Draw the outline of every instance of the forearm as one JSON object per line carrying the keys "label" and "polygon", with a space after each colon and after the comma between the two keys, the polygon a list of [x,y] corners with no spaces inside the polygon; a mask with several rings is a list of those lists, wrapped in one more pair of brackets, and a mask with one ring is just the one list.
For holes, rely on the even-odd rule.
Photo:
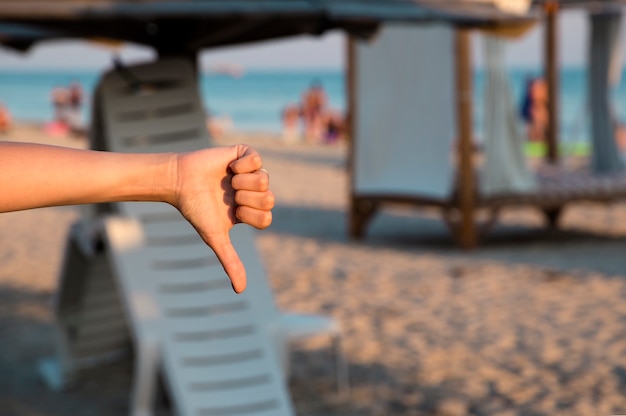
{"label": "forearm", "polygon": [[210,148],[188,153],[154,154],[128,154],[100,152],[21,143],[0,142],[0,212],[21,210],[49,206],[122,201],[162,201],[174,205],[214,251],[231,279],[234,290],[240,294],[246,287],[245,268],[230,241],[229,231],[237,221],[259,228],[266,228],[271,224],[274,198],[268,187],[270,178],[262,166],[261,156],[248,145]]}
{"label": "forearm", "polygon": [[0,212],[21,210],[39,207],[129,200],[140,201],[159,201],[172,202],[175,190],[176,170],[176,154],[123,154],[72,149],[42,145],[2,142],[0,146]]}

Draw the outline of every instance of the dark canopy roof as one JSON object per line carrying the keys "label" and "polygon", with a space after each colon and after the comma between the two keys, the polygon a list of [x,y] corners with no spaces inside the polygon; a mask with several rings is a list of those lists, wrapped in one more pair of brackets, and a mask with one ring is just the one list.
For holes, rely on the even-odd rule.
{"label": "dark canopy roof", "polygon": [[526,22],[530,16],[512,16],[501,12],[489,3],[454,0],[124,0],[0,0],[0,43],[20,49],[25,49],[38,40],[54,38],[104,38],[138,43],[154,47],[163,52],[195,52],[204,48],[304,34],[319,34],[332,29],[341,29],[357,35],[366,35],[373,32],[382,21],[401,21],[414,22],[443,21],[466,26],[493,26]]}

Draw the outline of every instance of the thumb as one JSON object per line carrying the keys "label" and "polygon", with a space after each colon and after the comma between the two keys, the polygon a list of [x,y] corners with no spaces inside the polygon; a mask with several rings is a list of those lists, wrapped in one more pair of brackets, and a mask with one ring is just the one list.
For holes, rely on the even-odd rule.
{"label": "thumb", "polygon": [[227,233],[216,241],[211,241],[209,244],[217,256],[229,278],[230,278],[233,289],[238,294],[243,292],[246,287],[246,272],[244,266],[231,242],[229,235]]}

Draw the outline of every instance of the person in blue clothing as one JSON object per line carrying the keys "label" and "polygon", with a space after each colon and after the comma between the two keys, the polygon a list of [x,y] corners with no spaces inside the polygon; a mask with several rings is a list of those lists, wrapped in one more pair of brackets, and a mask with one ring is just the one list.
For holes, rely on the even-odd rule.
{"label": "person in blue clothing", "polygon": [[532,84],[535,80],[531,77],[527,77],[525,85],[524,92],[522,99],[522,102],[520,106],[520,116],[525,123],[529,123],[531,120],[531,113],[530,111],[532,102],[531,97]]}
{"label": "person in blue clothing", "polygon": [[520,109],[520,115],[526,126],[527,132],[528,141],[540,142],[545,140],[546,133],[548,122],[548,96],[547,85],[544,79],[540,77],[527,79],[526,85]]}

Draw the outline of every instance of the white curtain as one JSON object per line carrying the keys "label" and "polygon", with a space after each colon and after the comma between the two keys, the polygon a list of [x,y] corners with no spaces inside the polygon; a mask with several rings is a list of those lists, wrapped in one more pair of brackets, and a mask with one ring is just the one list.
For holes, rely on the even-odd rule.
{"label": "white curtain", "polygon": [[438,198],[448,198],[452,191],[454,168],[451,158],[456,132],[456,102],[454,70],[454,29],[443,25],[386,25],[371,43],[361,42],[356,47],[356,100],[353,172],[355,191],[360,195],[393,194],[407,196],[426,196]]}
{"label": "white curtain", "polygon": [[505,41],[500,38],[489,36],[484,36],[486,66],[485,109],[485,126],[484,133],[485,163],[482,174],[481,183],[481,192],[486,195],[499,193],[524,192],[532,190],[536,185],[534,177],[527,166],[524,151],[525,136],[522,132],[520,122],[517,117],[503,60]]}
{"label": "white curtain", "polygon": [[621,23],[621,13],[599,13],[590,15],[591,29],[589,47],[589,64],[588,76],[589,102],[591,117],[592,166],[594,172],[608,174],[618,172],[623,169],[623,163],[619,155],[615,140],[615,122],[610,93],[612,84],[616,83],[618,79],[617,74],[621,73],[622,66],[620,44],[619,39]]}

